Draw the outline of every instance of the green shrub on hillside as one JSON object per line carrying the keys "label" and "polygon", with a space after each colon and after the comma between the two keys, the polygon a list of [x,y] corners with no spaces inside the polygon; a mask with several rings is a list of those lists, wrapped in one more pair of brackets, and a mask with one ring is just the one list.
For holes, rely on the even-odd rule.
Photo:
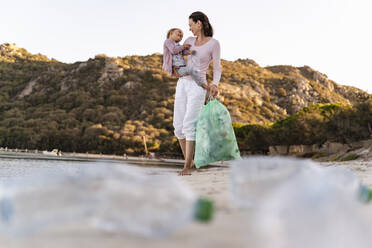
{"label": "green shrub on hillside", "polygon": [[240,146],[247,147],[252,151],[266,151],[270,145],[302,145],[322,144],[327,141],[346,143],[370,138],[372,135],[372,101],[368,100],[354,106],[339,104],[320,104],[307,107],[295,114],[289,117],[276,122],[269,126],[233,124]]}

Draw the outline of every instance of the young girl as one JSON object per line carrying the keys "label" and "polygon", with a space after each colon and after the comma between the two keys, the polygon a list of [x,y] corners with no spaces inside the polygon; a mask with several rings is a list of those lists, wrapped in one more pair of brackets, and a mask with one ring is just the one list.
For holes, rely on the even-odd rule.
{"label": "young girl", "polygon": [[183,39],[183,34],[181,30],[177,28],[171,28],[167,34],[167,38],[164,43],[163,62],[163,69],[170,75],[172,75],[174,69],[180,76],[187,76],[187,75],[191,76],[194,81],[200,86],[208,90],[208,86],[207,82],[203,82],[203,80],[200,76],[200,72],[194,67],[187,66],[183,56],[186,55],[191,55],[189,54],[195,55],[196,51],[190,51],[189,49],[191,45],[189,44],[180,45],[179,42]]}

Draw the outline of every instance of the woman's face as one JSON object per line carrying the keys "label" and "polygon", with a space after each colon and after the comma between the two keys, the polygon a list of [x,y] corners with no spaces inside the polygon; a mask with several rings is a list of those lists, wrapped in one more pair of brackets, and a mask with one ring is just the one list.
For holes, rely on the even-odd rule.
{"label": "woman's face", "polygon": [[189,29],[194,35],[198,35],[201,31],[202,27],[201,22],[199,20],[196,22],[195,22],[191,19],[189,19]]}

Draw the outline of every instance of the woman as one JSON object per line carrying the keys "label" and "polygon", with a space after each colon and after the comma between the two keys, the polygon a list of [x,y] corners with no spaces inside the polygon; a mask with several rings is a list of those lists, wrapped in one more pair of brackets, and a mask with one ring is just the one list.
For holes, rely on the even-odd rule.
{"label": "woman", "polygon": [[[205,96],[207,91],[201,87],[189,76],[185,76],[178,79],[175,97],[173,122],[175,135],[178,139],[185,159],[184,169],[178,175],[191,175],[191,168],[193,164],[193,160],[195,143],[195,135],[196,123],[203,107]],[[213,38],[213,29],[207,16],[201,12],[193,12],[189,18],[189,26],[191,31],[195,37],[190,37],[184,42],[191,45],[190,50],[196,50],[195,55],[189,55],[187,59],[187,65],[196,67],[199,69],[201,77],[205,78],[207,70],[211,61],[213,60],[213,82],[209,88],[211,96],[216,96],[218,93],[218,84],[221,76],[220,57],[220,46],[218,41]]]}

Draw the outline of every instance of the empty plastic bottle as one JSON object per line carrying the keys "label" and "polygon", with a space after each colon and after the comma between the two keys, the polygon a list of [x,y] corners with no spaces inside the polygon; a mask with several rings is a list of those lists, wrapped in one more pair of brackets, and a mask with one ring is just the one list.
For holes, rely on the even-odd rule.
{"label": "empty plastic bottle", "polygon": [[255,156],[253,157],[245,158],[242,160],[237,160],[232,163],[231,170],[231,184],[232,200],[241,208],[252,208],[270,192],[281,184],[297,174],[302,170],[309,166],[311,162],[303,161],[300,164],[298,159],[279,157],[271,157]]}
{"label": "empty plastic bottle", "polygon": [[107,231],[114,232],[128,231],[146,236],[163,236],[173,231],[194,219],[201,221],[208,221],[212,218],[213,208],[212,202],[206,199],[197,198],[194,193],[176,177],[166,176],[148,176],[135,174],[123,179],[123,175],[119,175],[111,180],[104,179],[104,186],[97,192],[100,196],[101,207],[95,212],[94,221],[95,226]]}
{"label": "empty plastic bottle", "polygon": [[152,176],[146,175],[126,166],[100,165],[93,168],[81,169],[79,173],[71,174],[65,172],[53,173],[43,173],[16,180],[0,186],[0,232],[12,235],[29,235],[51,226],[57,226],[70,221],[88,220],[92,222],[94,226],[108,231],[121,232],[130,232],[145,236],[161,236],[173,231],[194,219],[205,221],[212,219],[213,205],[209,200],[197,198],[187,187],[174,177],[166,176]]}
{"label": "empty plastic bottle", "polygon": [[236,205],[242,208],[252,208],[261,200],[265,198],[270,193],[281,185],[295,179],[298,184],[306,184],[310,185],[320,180],[326,184],[324,190],[338,189],[345,194],[349,194],[349,198],[356,197],[361,201],[366,203],[371,201],[372,197],[372,191],[361,183],[354,173],[347,168],[339,167],[320,167],[311,161],[285,157],[272,157],[256,156],[234,161],[232,164],[231,175],[231,186],[232,198]]}
{"label": "empty plastic bottle", "polygon": [[366,186],[362,184],[356,175],[350,169],[343,167],[339,166],[333,167],[328,167],[322,168],[323,176],[326,181],[334,187],[335,187],[344,193],[349,194],[364,203],[369,203],[372,199],[372,190]]}
{"label": "empty plastic bottle", "polygon": [[238,206],[243,208],[250,207],[249,216],[246,220],[249,240],[255,247],[270,248],[294,248],[301,247],[305,248],[316,247],[320,248],[337,247],[341,248],[352,247],[365,248],[370,247],[372,240],[372,230],[370,226],[372,219],[372,211],[369,205],[365,204],[370,198],[370,190],[363,186],[353,172],[343,167],[321,167],[310,161],[289,158],[273,157],[255,157],[233,162],[232,166],[233,198]]}
{"label": "empty plastic bottle", "polygon": [[303,171],[280,185],[269,193],[258,203],[257,210],[251,217],[253,235],[259,239],[259,246],[265,248],[277,247],[294,248],[300,247],[307,248],[316,247],[321,248],[336,247],[341,248],[352,247],[365,248],[370,247],[372,240],[372,230],[370,226],[372,219],[371,207],[359,198],[359,181],[349,170],[338,168],[325,168],[313,165],[309,170]]}
{"label": "empty plastic bottle", "polygon": [[79,219],[89,216],[92,212],[92,208],[96,203],[93,198],[89,197],[89,189],[86,184],[69,174],[63,173],[57,175],[56,173],[48,172],[20,178],[16,178],[1,184],[0,191],[0,232],[14,236],[22,236],[32,234],[49,226]]}

